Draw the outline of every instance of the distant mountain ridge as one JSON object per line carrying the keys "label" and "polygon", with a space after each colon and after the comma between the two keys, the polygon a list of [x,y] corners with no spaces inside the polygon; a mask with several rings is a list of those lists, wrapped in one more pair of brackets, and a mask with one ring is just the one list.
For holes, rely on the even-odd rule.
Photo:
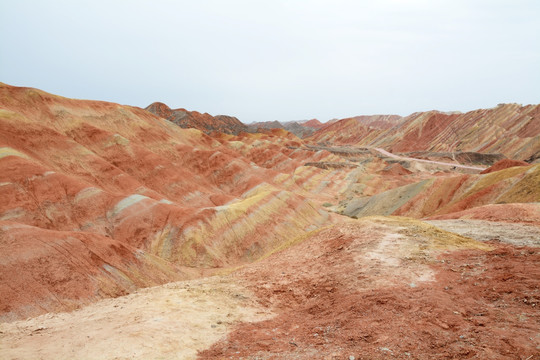
{"label": "distant mountain ridge", "polygon": [[248,127],[235,117],[224,115],[219,115],[213,116],[207,113],[202,113],[195,111],[189,111],[183,108],[175,109],[169,108],[166,104],[159,102],[155,102],[144,109],[156,115],[166,119],[174,123],[183,128],[195,128],[207,133],[214,131],[217,131],[230,134],[236,134],[247,131]]}
{"label": "distant mountain ridge", "polygon": [[207,113],[201,113],[197,111],[189,111],[183,108],[172,109],[166,104],[159,102],[154,102],[144,109],[158,116],[168,120],[183,128],[194,128],[202,131],[208,134],[214,131],[230,134],[237,135],[242,132],[256,133],[263,129],[267,130],[276,129],[284,129],[294,134],[300,138],[309,136],[326,125],[315,119],[300,121],[288,121],[282,123],[278,121],[258,122],[249,124],[245,124],[235,117],[226,115],[219,115],[213,116]]}
{"label": "distant mountain ridge", "polygon": [[248,125],[250,132],[256,132],[260,129],[274,129],[279,128],[284,129],[294,134],[302,139],[308,137],[312,135],[317,131],[328,126],[338,120],[337,119],[333,120],[323,123],[317,119],[311,119],[307,120],[277,121],[255,122]]}
{"label": "distant mountain ridge", "polygon": [[215,131],[236,135],[242,132],[254,133],[271,129],[284,129],[307,141],[322,144],[349,145],[380,147],[393,152],[403,152],[426,151],[455,153],[464,152],[499,153],[510,158],[533,162],[540,158],[540,105],[499,104],[495,108],[474,110],[466,113],[437,111],[417,112],[404,117],[397,115],[361,115],[322,123],[317,119],[281,122],[277,121],[259,122],[244,124],[235,117],[223,115],[213,116],[209,114],[181,109],[172,109],[163,103],[155,102],[145,109],[184,128],[195,128],[208,133]]}
{"label": "distant mountain ridge", "polygon": [[357,117],[340,120],[321,129],[306,140],[318,143],[380,147],[392,152],[429,151],[459,152],[466,151],[485,153],[501,153],[510,158],[532,162],[540,158],[540,105],[499,104],[496,108],[480,109],[464,113],[445,113],[437,111],[418,112],[402,118],[398,116],[364,117]]}

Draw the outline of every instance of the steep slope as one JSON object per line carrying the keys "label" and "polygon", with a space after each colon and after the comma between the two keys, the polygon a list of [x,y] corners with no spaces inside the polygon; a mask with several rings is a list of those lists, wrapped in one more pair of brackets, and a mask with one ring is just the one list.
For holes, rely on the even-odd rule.
{"label": "steep slope", "polygon": [[495,222],[523,223],[527,224],[538,225],[540,224],[540,202],[535,202],[533,203],[522,203],[500,204],[490,204],[476,207],[443,215],[438,215],[430,216],[429,219],[437,220],[456,219],[470,219],[485,220]]}
{"label": "steep slope", "polygon": [[428,151],[451,152],[467,151],[485,153],[502,153],[507,157],[531,162],[540,157],[540,105],[502,104],[494,108],[476,110],[465,113],[454,113],[450,114],[434,111],[414,113],[402,119],[393,126],[388,128],[371,126],[363,122],[350,119],[341,120],[316,132],[309,140],[315,142],[324,142],[336,144],[352,144],[366,146],[380,147],[392,152]]}
{"label": "steep slope", "polygon": [[158,102],[154,102],[145,109],[158,116],[166,119],[174,123],[183,128],[195,128],[207,133],[214,131],[235,134],[247,130],[247,126],[241,122],[235,117],[224,115],[220,115],[212,116],[207,113],[200,113],[196,111],[188,111],[181,108],[172,110],[165,104]]}

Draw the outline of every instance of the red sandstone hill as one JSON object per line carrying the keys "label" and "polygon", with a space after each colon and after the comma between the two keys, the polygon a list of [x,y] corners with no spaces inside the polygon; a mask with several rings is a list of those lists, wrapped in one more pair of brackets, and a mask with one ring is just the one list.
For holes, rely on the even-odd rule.
{"label": "red sandstone hill", "polygon": [[213,116],[207,113],[200,113],[196,111],[188,111],[182,108],[176,109],[171,109],[165,104],[159,102],[155,102],[148,106],[146,110],[156,115],[166,119],[178,125],[183,128],[195,128],[207,133],[215,131],[232,134],[238,134],[239,132],[247,130],[247,126],[241,122],[235,117],[224,115],[219,115]]}
{"label": "red sandstone hill", "polygon": [[302,126],[310,128],[319,129],[320,129],[326,125],[322,123],[317,119],[312,119],[301,123]]}
{"label": "red sandstone hill", "polygon": [[[319,130],[329,128],[339,120],[331,120],[326,123],[322,123],[316,119],[306,121],[290,121],[282,123],[277,121],[267,122],[262,122],[250,124],[251,131],[257,131],[258,128],[282,128],[296,135],[301,138],[307,138],[311,136]],[[401,117],[397,115],[375,115],[373,116],[359,116],[347,119],[345,120],[351,120],[354,125],[358,123],[365,127],[373,127],[379,129],[387,129],[399,123],[401,119]],[[335,141],[331,143],[343,144],[339,141]],[[344,125],[342,124],[337,127],[341,127]]]}
{"label": "red sandstone hill", "polygon": [[448,152],[462,152],[501,153],[510,158],[524,160],[531,162],[540,157],[540,105],[502,104],[494,108],[476,110],[465,113],[455,113],[451,114],[433,111],[414,113],[397,121],[391,127],[376,121],[362,121],[358,118],[343,119],[318,131],[306,140],[318,143],[328,143],[380,147],[392,152],[431,151]]}
{"label": "red sandstone hill", "polygon": [[[164,119],[177,111],[156,103],[153,108],[161,117],[139,108],[98,101],[74,100],[50,94],[36,89],[15,87],[0,83],[0,254],[0,320],[11,320],[57,310],[68,310],[104,297],[112,297],[131,292],[139,288],[199,276],[213,269],[253,261],[301,235],[325,224],[329,215],[315,206],[309,198],[332,198],[346,175],[302,165],[308,162],[337,161],[338,157],[325,151],[316,152],[299,149],[299,139],[281,129],[264,134],[218,135],[213,138],[196,129],[185,129]],[[201,118],[213,120],[202,113]]]}

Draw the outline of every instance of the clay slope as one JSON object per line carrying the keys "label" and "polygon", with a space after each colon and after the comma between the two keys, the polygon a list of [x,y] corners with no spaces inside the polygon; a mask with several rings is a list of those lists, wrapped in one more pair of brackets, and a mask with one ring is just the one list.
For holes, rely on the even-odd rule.
{"label": "clay slope", "polygon": [[309,139],[314,142],[324,142],[336,144],[352,144],[366,146],[380,147],[392,152],[430,151],[437,152],[460,152],[501,153],[510,158],[532,162],[540,157],[540,105],[502,104],[494,108],[474,110],[466,113],[454,113],[450,114],[434,111],[414,113],[404,118],[395,126],[388,128],[370,126],[352,119],[344,119],[318,131]]}
{"label": "clay slope", "polygon": [[[397,215],[421,218],[462,212],[465,216],[475,208],[483,208],[483,215],[476,218],[487,218],[496,219],[496,214],[511,213],[514,208],[526,208],[518,204],[540,202],[540,165],[535,165],[514,167],[479,175],[464,175],[445,177],[436,177],[386,191],[370,197],[362,197],[344,201],[340,204],[342,213],[350,216],[383,215]],[[511,221],[538,223],[536,214],[523,215],[512,217]],[[509,221],[508,215],[502,216],[497,220]],[[532,212],[537,206],[530,206]],[[502,204],[498,207],[488,205]]]}
{"label": "clay slope", "polygon": [[165,104],[159,102],[155,102],[145,108],[152,113],[168,120],[183,128],[195,128],[207,133],[214,131],[235,134],[247,130],[247,126],[241,122],[235,117],[224,115],[219,115],[213,116],[207,113],[202,113],[195,111],[189,111],[181,108],[177,109],[171,109]]}
{"label": "clay slope", "polygon": [[303,165],[311,161],[341,161],[338,157],[326,151],[313,152],[297,148],[300,139],[282,129],[266,134],[245,134],[238,137],[222,134],[213,139],[196,129],[184,129],[142,109],[105,102],[74,100],[27,88],[20,88],[0,84],[0,246],[3,254],[0,266],[0,320],[11,320],[55,310],[66,310],[101,298],[124,294],[138,288],[207,274],[215,269],[233,266],[252,261],[271,252],[305,233],[326,224],[329,215],[317,204],[334,198],[347,174]]}

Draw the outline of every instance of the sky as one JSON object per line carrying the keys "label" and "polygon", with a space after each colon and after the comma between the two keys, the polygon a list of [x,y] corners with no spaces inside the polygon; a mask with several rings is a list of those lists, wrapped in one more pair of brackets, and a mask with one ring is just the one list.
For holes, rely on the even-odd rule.
{"label": "sky", "polygon": [[383,114],[405,115],[425,110],[462,111],[493,107],[500,103],[540,104],[540,0],[278,0],[268,1],[246,0],[201,0],[179,1],[155,0],[59,1],[0,0],[0,81],[12,85],[33,87],[71,98],[102,100],[143,107],[155,101],[165,102],[169,107],[236,116],[245,123],[259,121],[345,118],[358,115]]}

